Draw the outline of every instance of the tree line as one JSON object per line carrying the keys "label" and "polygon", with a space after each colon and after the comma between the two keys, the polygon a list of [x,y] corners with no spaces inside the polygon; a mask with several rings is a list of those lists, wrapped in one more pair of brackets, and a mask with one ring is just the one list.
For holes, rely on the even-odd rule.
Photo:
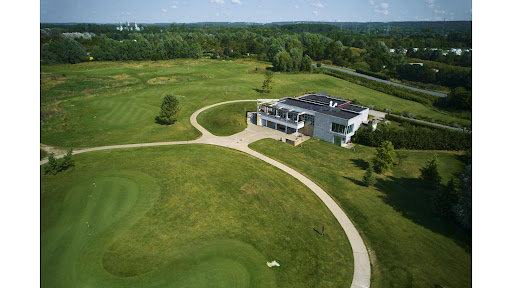
{"label": "tree line", "polygon": [[354,143],[375,147],[379,147],[384,141],[391,141],[396,149],[431,150],[448,150],[463,151],[471,148],[471,133],[440,128],[430,128],[417,126],[406,123],[402,123],[401,127],[397,127],[393,128],[386,125],[380,125],[374,132],[370,129],[358,129],[353,139]]}

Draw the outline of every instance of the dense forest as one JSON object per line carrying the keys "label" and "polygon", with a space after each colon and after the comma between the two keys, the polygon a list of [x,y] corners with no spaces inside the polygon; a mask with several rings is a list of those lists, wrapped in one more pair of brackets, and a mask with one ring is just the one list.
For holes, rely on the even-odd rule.
{"label": "dense forest", "polygon": [[[87,61],[161,60],[181,58],[199,58],[224,59],[251,58],[271,62],[275,71],[294,72],[310,71],[312,61],[346,67],[367,74],[385,79],[396,79],[437,85],[447,87],[453,90],[450,95],[471,95],[471,22],[409,22],[385,23],[326,23],[322,24],[308,23],[301,24],[291,23],[255,24],[216,24],[208,23],[157,25],[144,26],[140,31],[118,30],[115,25],[82,24],[68,25],[40,24],[41,64],[72,63]],[[436,106],[458,110],[468,110],[467,101],[449,99]]]}

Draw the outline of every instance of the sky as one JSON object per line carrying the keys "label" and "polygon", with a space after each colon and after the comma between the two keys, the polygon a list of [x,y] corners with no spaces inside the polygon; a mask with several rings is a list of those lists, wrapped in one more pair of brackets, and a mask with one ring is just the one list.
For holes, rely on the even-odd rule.
{"label": "sky", "polygon": [[67,0],[41,0],[40,5],[40,23],[116,23],[121,22],[156,23],[230,22],[247,22],[266,23],[284,21],[375,22],[408,21],[431,21],[472,20],[472,0],[297,0],[153,0],[149,1],[133,0],[91,0],[87,1]]}

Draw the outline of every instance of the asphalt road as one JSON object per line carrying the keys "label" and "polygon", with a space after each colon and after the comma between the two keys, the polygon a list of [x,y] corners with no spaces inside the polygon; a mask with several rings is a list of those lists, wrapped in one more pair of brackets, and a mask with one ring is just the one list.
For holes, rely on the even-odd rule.
{"label": "asphalt road", "polygon": [[430,91],[416,88],[407,86],[389,81],[377,78],[363,74],[344,69],[330,66],[322,64],[321,68],[322,67],[326,68],[341,71],[350,74],[362,77],[376,81],[400,87],[405,88],[416,91],[421,92],[440,97],[447,97],[447,94],[443,93]]}

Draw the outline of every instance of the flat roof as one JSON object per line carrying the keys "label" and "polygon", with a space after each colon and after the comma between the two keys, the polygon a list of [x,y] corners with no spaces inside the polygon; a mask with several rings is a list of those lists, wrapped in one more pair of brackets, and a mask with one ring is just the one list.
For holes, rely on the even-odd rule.
{"label": "flat roof", "polygon": [[[325,105],[329,105],[331,101],[332,101],[338,104],[338,106],[350,102],[346,100],[319,94],[309,94],[300,97],[297,99],[302,99],[309,100],[324,104]],[[363,111],[368,108],[352,104],[347,105],[340,108],[342,109],[356,112],[360,112]]]}
{"label": "flat roof", "polygon": [[325,104],[322,104],[315,101],[308,100],[304,100],[301,98],[285,98],[278,103],[280,103],[301,108],[314,111],[319,113],[333,116],[345,119],[350,119],[355,117],[359,115],[358,113],[354,112],[347,111],[337,107],[329,107],[329,103]]}
{"label": "flat roof", "polygon": [[310,94],[303,96],[299,97],[299,99],[305,99],[314,101],[319,102],[323,104],[328,105],[330,104],[330,101],[333,101],[338,103],[338,105],[341,105],[345,103],[350,102],[348,101],[343,99],[335,98],[323,95],[315,94]]}

